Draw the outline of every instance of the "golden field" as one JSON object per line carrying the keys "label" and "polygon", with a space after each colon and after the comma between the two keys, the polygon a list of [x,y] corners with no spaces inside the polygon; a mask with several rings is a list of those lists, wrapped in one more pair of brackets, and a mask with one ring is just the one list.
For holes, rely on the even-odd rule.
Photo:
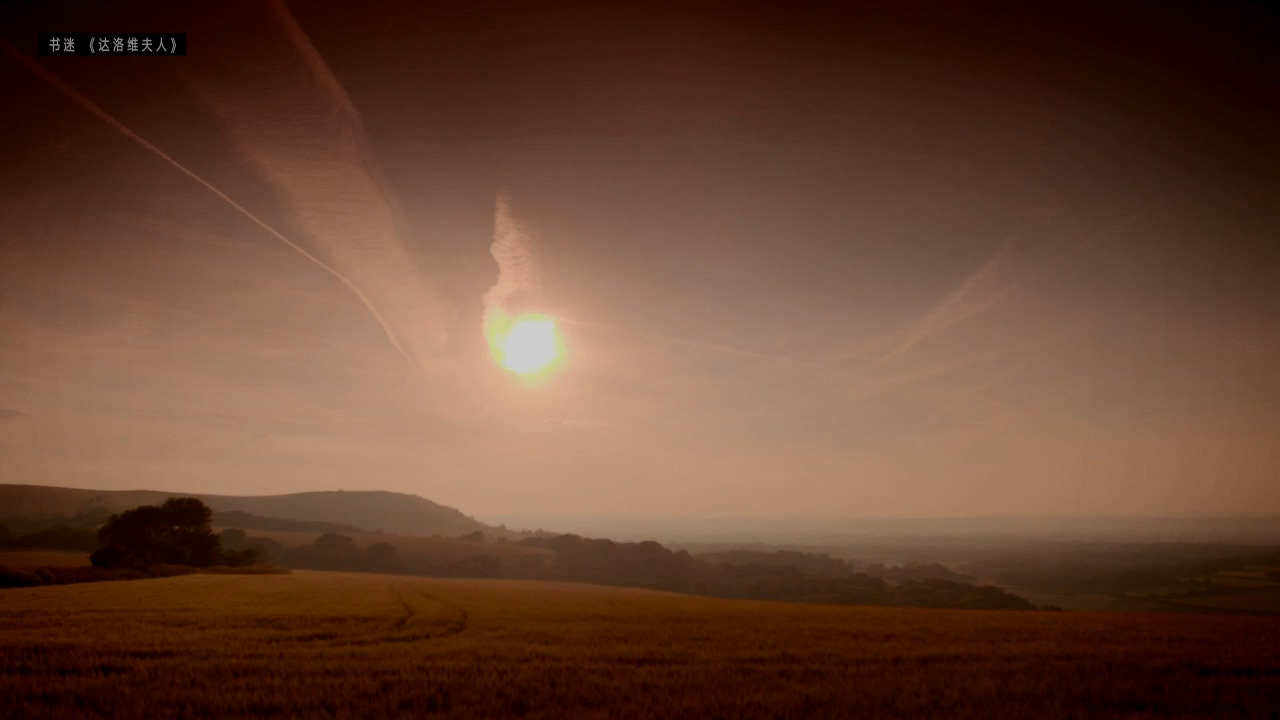
{"label": "golden field", "polygon": [[203,575],[0,591],[0,705],[6,717],[240,717],[271,715],[330,717],[746,718],[957,717],[985,718],[1166,717],[1273,717],[1280,704],[1280,618],[1153,614],[911,610],[732,601],[599,586],[496,580],[455,580],[360,574],[299,572],[277,576]]}

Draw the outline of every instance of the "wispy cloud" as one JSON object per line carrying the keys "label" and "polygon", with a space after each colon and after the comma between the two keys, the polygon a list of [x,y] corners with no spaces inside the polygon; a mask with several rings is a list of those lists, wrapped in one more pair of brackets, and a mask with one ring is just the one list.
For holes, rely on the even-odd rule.
{"label": "wispy cloud", "polygon": [[492,352],[497,352],[496,347],[505,331],[509,318],[514,315],[536,309],[532,304],[540,293],[542,276],[533,239],[512,214],[510,199],[505,192],[499,192],[495,202],[494,231],[490,253],[497,265],[498,272],[494,283],[482,296],[483,309],[482,332]]}

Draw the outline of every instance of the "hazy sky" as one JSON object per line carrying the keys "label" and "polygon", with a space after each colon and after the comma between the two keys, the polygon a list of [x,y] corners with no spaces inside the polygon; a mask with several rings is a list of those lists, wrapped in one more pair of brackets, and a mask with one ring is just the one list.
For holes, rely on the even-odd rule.
{"label": "hazy sky", "polygon": [[[157,3],[7,4],[0,8],[0,37],[277,232],[268,232],[211,190],[99,118],[7,53],[0,62],[0,482],[252,494],[343,488],[409,491],[475,514],[524,512],[723,516],[1280,511],[1280,202],[1275,11],[1260,2],[1217,11],[1210,4],[1048,3],[953,7],[908,4],[872,11],[814,2],[517,4],[293,2],[299,33],[266,4],[221,2],[181,12]],[[559,318],[569,357],[543,385],[529,388],[493,363],[481,331],[482,299],[499,277],[491,246],[500,191],[536,274],[512,302]],[[187,31],[187,58],[36,58],[36,31]]]}

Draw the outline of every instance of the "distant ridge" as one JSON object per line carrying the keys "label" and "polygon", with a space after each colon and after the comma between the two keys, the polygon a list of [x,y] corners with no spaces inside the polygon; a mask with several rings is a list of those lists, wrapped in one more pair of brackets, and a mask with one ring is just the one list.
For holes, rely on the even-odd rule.
{"label": "distant ridge", "polygon": [[273,532],[364,534],[367,530],[346,524],[312,520],[298,520],[268,517],[237,510],[231,511],[214,511],[211,522],[215,528],[236,528],[244,530],[255,530]]}
{"label": "distant ridge", "polygon": [[240,512],[268,518],[329,523],[405,535],[458,535],[479,530],[492,535],[514,536],[518,534],[487,525],[454,509],[415,495],[383,491],[323,491],[267,496],[231,496],[149,490],[112,491],[16,484],[0,484],[0,519],[69,516],[101,508],[114,513],[141,505],[161,503],[169,497],[197,497],[218,513]]}

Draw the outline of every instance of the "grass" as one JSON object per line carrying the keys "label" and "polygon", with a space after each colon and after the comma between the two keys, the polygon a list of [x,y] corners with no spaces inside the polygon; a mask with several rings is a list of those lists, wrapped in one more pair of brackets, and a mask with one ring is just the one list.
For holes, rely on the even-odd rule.
{"label": "grass", "polygon": [[1280,618],[1116,613],[1033,613],[840,607],[724,600],[584,585],[492,580],[455,580],[300,571],[286,576],[193,575],[155,580],[0,591],[0,705],[9,717],[226,717],[230,716],[635,718],[990,717],[1272,717],[1280,702]]}

